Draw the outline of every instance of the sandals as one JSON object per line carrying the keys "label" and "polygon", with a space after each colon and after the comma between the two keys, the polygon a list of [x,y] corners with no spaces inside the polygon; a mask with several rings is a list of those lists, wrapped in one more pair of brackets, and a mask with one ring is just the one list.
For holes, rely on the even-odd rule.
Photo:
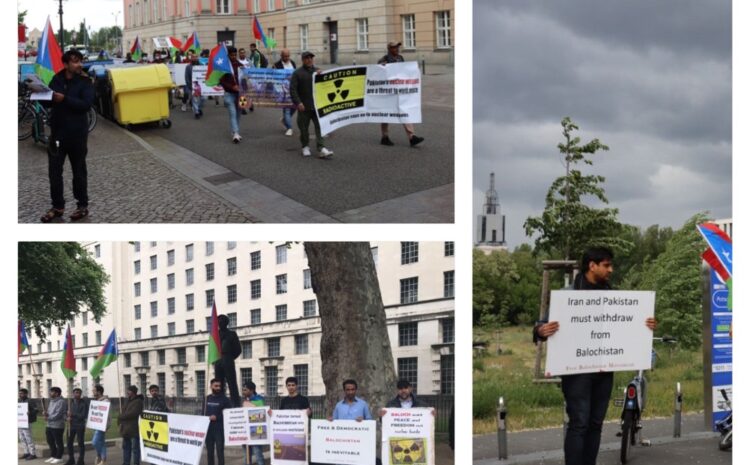
{"label": "sandals", "polygon": [[62,217],[64,213],[64,209],[61,209],[51,208],[40,218],[41,222],[46,223],[48,223],[57,218]]}
{"label": "sandals", "polygon": [[70,216],[71,221],[77,221],[82,219],[88,216],[89,212],[88,208],[84,207],[78,207]]}

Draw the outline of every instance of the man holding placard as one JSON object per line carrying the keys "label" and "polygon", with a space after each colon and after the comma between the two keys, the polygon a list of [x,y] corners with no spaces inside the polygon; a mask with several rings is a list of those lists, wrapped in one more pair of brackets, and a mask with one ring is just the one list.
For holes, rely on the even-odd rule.
{"label": "man holding placard", "polygon": [[[602,426],[610,400],[613,384],[613,370],[639,369],[635,366],[617,365],[605,371],[601,364],[577,361],[563,368],[551,369],[550,356],[558,357],[562,351],[548,346],[547,374],[552,375],[562,374],[561,384],[566,403],[566,410],[569,418],[564,447],[566,465],[595,465],[600,443]],[[600,326],[606,324],[606,331],[591,330],[591,337],[599,342],[601,347],[593,348],[575,349],[577,357],[583,359],[591,355],[620,355],[621,349],[606,346],[601,342],[611,340],[616,323],[634,320],[627,312],[619,314],[615,311],[599,311],[603,300],[611,304],[609,308],[619,308],[638,304],[638,299],[613,298],[601,297],[590,299],[566,297],[565,292],[554,295],[550,305],[550,315],[554,316],[556,307],[566,304],[574,308],[591,309],[591,315],[576,313],[569,318],[565,315],[561,315],[565,320],[562,324],[567,333],[577,323],[583,324],[594,323]],[[613,268],[613,252],[600,246],[586,249],[581,262],[581,271],[568,291],[613,291],[609,283]],[[550,338],[550,343],[570,343],[580,346],[580,340],[560,339],[564,336],[552,337],[561,330],[560,322],[551,317],[549,322],[539,322],[534,328],[534,341],[545,341]],[[652,332],[656,326],[656,320],[650,316],[645,319],[645,326]],[[648,341],[643,340],[643,334],[632,342],[643,347],[645,342],[650,347],[650,332]],[[576,370],[577,374],[564,374]],[[651,303],[651,316],[653,311]]]}
{"label": "man holding placard", "polygon": [[[243,400],[243,406],[264,406],[265,404],[264,398],[256,392],[256,386],[254,382],[250,381],[243,384],[242,390]],[[265,465],[265,462],[263,454],[263,447],[259,445],[252,445],[250,448],[250,454],[255,455],[257,465]],[[249,454],[246,458],[246,464],[249,465],[251,462],[251,457]]]}
{"label": "man holding placard", "polygon": [[[108,408],[102,413],[106,415],[106,419],[104,422],[103,429],[95,429],[93,435],[92,444],[96,451],[97,455],[97,459],[94,465],[106,465],[107,453],[105,437],[106,431],[109,426],[109,398],[104,395],[104,388],[100,385],[95,385],[93,390],[94,392],[94,400],[90,406],[89,413],[90,419],[93,411],[104,410],[103,406]],[[99,403],[104,403],[100,408]]]}
{"label": "man holding placard", "polygon": [[26,404],[27,408],[26,414],[27,416],[26,421],[27,427],[24,428],[19,426],[19,437],[24,446],[25,453],[23,457],[26,460],[32,460],[36,459],[36,450],[30,428],[32,423],[36,421],[37,417],[37,410],[35,406],[29,402],[27,389],[23,388],[19,390],[19,404]]}
{"label": "man holding placard", "polygon": [[358,388],[357,382],[351,378],[343,382],[343,386],[345,394],[345,398],[337,403],[329,420],[355,420],[360,422],[364,420],[372,420],[372,416],[367,402],[356,396]]}

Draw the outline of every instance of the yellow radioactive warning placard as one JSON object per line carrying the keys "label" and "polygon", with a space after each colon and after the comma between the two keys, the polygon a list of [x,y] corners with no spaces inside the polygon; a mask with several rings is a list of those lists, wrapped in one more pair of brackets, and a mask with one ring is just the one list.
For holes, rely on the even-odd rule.
{"label": "yellow radioactive warning placard", "polygon": [[364,106],[367,67],[352,67],[318,74],[314,76],[314,96],[318,117],[322,117],[339,111],[348,110]]}
{"label": "yellow radioactive warning placard", "polygon": [[427,465],[426,442],[425,438],[392,438],[389,440],[390,452],[390,465]]}
{"label": "yellow radioactive warning placard", "polygon": [[168,452],[169,435],[168,420],[168,415],[147,413],[143,413],[139,421],[139,432],[145,448],[150,448],[164,452]]}

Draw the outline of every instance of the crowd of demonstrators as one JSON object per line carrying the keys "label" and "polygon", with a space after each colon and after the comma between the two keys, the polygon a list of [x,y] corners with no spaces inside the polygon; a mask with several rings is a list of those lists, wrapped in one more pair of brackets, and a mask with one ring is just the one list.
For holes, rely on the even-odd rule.
{"label": "crowd of demonstrators", "polygon": [[119,431],[122,438],[123,465],[131,465],[132,458],[132,465],[140,465],[141,460],[140,453],[140,442],[138,422],[140,416],[144,409],[144,400],[143,396],[138,394],[138,388],[135,386],[130,386],[127,390],[127,399],[118,418]]}
{"label": "crowd of demonstrators", "polygon": [[19,394],[18,403],[28,403],[28,409],[27,413],[29,426],[28,428],[19,428],[19,437],[24,448],[24,454],[22,458],[26,460],[32,460],[37,458],[36,453],[36,447],[33,441],[33,438],[31,434],[31,424],[37,421],[37,410],[35,405],[29,402],[28,395],[28,390],[24,388],[19,390]]}
{"label": "crowd of demonstrators", "polygon": [[315,128],[316,142],[319,158],[328,159],[333,155],[334,152],[325,147],[325,141],[321,133],[320,123],[314,105],[313,78],[316,73],[320,73],[319,68],[315,67],[314,62],[315,55],[312,52],[306,51],[301,54],[303,65],[295,70],[291,77],[290,90],[292,100],[298,111],[297,121],[300,132],[300,139],[302,146],[302,155],[306,157],[311,155],[309,144],[310,137],[309,128],[311,120]]}
{"label": "crowd of demonstrators", "polygon": [[[95,465],[106,465],[107,455],[107,451],[105,438],[106,432],[109,428],[110,422],[109,414],[108,416],[104,431],[96,430],[93,432],[92,444],[97,454],[97,459]],[[93,390],[94,394],[94,400],[101,402],[109,402],[109,398],[104,395],[104,388],[100,385],[95,385]]]}
{"label": "crowd of demonstrators", "polygon": [[[242,393],[243,406],[256,407],[265,406],[265,399],[256,392],[256,386],[254,382],[250,381],[243,384]],[[251,464],[251,456],[255,456],[256,462],[257,465],[265,465],[265,461],[263,453],[263,446],[259,445],[250,446],[250,455],[246,456],[244,464],[249,465]]]}

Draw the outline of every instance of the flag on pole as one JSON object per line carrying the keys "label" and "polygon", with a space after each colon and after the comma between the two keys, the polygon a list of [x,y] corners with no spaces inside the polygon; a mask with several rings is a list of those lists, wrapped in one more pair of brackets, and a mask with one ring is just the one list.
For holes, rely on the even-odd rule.
{"label": "flag on pole", "polygon": [[200,55],[201,50],[199,40],[196,32],[193,32],[192,34],[185,43],[182,48],[182,52],[185,53],[189,50],[191,50],[195,53]]}
{"label": "flag on pole", "polygon": [[141,60],[142,56],[142,48],[141,46],[139,37],[137,36],[130,50],[131,58],[133,60],[137,62]]}
{"label": "flag on pole", "polygon": [[226,47],[222,42],[212,49],[210,54],[205,83],[208,86],[217,86],[222,76],[228,73],[233,75],[233,70]]}
{"label": "flag on pole", "polygon": [[276,46],[277,42],[273,38],[269,38],[266,36],[258,19],[255,15],[253,25],[253,34],[255,39],[262,41],[265,47],[272,49]]}
{"label": "flag on pole", "polygon": [[176,53],[182,49],[182,44],[179,40],[174,37],[166,37],[166,40],[169,45],[169,51],[173,64],[175,61]]}
{"label": "flag on pole", "polygon": [[70,326],[68,326],[66,333],[64,347],[61,362],[61,368],[66,378],[71,379],[77,374],[76,369],[72,336],[70,330]]}
{"label": "flag on pole", "polygon": [[211,329],[208,346],[208,356],[207,360],[210,365],[221,359],[222,354],[221,351],[221,343],[219,335],[219,329],[216,306],[214,301],[211,317]]}
{"label": "flag on pole", "polygon": [[697,226],[698,230],[708,244],[710,249],[722,268],[724,269],[726,274],[730,277],[732,276],[732,242],[730,237],[715,224],[711,223],[702,223]]}
{"label": "flag on pole", "polygon": [[28,340],[24,322],[20,319],[18,322],[18,355],[20,356],[26,349],[30,347]]}
{"label": "flag on pole", "polygon": [[115,361],[118,355],[118,351],[115,330],[113,329],[104,345],[100,351],[98,356],[89,372],[93,378],[99,377],[103,369]]}
{"label": "flag on pole", "polygon": [[35,72],[45,84],[48,84],[57,73],[63,69],[62,56],[61,50],[53,33],[49,16],[40,40],[35,66]]}

